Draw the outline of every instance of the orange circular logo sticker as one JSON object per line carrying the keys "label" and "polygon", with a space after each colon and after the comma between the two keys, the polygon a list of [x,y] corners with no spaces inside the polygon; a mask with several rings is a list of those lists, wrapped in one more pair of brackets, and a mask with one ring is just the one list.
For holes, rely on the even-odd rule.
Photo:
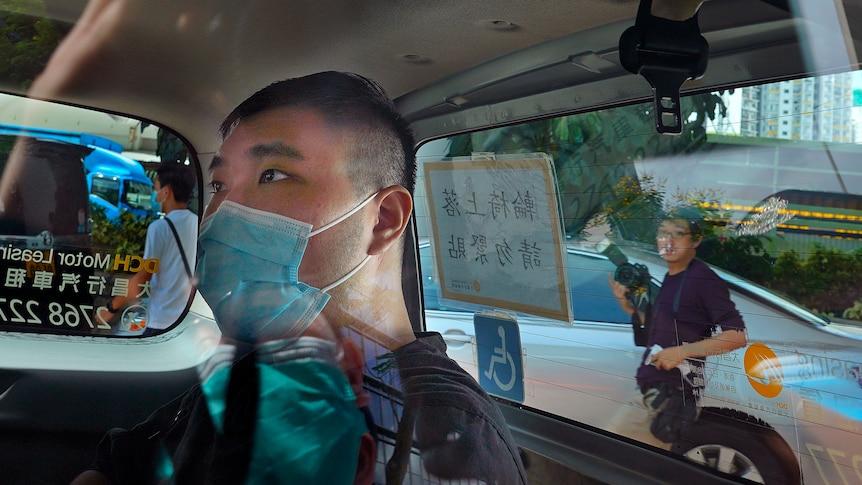
{"label": "orange circular logo sticker", "polygon": [[749,382],[753,389],[760,395],[766,398],[773,398],[777,396],[783,388],[783,370],[779,361],[776,355],[770,348],[763,344],[756,343],[749,346],[744,355],[744,365],[746,374]]}

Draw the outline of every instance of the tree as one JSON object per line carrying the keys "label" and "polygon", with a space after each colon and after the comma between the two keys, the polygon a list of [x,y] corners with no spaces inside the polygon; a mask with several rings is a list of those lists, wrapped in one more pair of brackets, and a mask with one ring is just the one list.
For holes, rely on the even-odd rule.
{"label": "tree", "polygon": [[655,181],[653,175],[642,175],[640,180],[625,175],[612,189],[613,197],[586,225],[585,229],[602,226],[606,224],[610,226],[618,239],[629,241],[636,241],[651,244],[655,242],[656,227],[663,208],[665,194],[663,181]]}
{"label": "tree", "polygon": [[170,161],[185,162],[189,155],[188,147],[175,135],[169,131],[159,127],[157,133],[157,142],[156,153],[162,162]]}
{"label": "tree", "polygon": [[37,2],[19,0],[11,2],[0,13],[0,60],[0,79],[5,83],[21,89],[26,90],[37,76],[42,72],[53,52],[71,28],[47,19],[16,12],[35,10],[32,4],[42,4]]}
{"label": "tree", "polygon": [[119,217],[115,220],[111,220],[106,216],[104,208],[95,205],[91,205],[92,230],[91,235],[94,248],[122,255],[143,255],[148,226],[157,219],[153,217],[139,217],[128,211],[122,211]]}
{"label": "tree", "polygon": [[862,270],[862,250],[846,253],[834,248],[827,248],[819,244],[815,244],[812,251],[805,256],[793,250],[784,253],[777,259],[774,269],[774,276],[767,286],[785,294],[792,299],[807,307],[826,314],[842,315],[849,309],[848,315],[853,315],[853,309],[862,297],[862,291],[858,284],[858,276]]}

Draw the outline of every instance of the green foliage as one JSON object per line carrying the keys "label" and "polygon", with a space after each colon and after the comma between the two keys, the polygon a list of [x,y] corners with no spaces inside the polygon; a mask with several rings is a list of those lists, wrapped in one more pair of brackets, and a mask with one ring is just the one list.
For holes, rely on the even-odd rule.
{"label": "green foliage", "polygon": [[704,224],[702,237],[706,239],[722,237],[721,233],[726,221],[730,218],[730,213],[722,208],[727,204],[722,190],[711,188],[705,189],[697,189],[687,192],[675,192],[671,197],[672,201],[670,206],[687,206],[697,208],[706,224]]}
{"label": "green foliage", "polygon": [[858,276],[862,271],[862,249],[849,253],[815,244],[812,251],[806,257],[795,251],[788,251],[778,258],[773,269],[773,277],[768,286],[787,295],[792,299],[809,308],[816,309],[824,313],[843,314],[846,309],[853,309],[862,297],[862,290],[858,283]]}
{"label": "green foliage", "polygon": [[665,199],[664,183],[647,174],[637,180],[624,176],[612,189],[613,198],[599,213],[590,226],[609,223],[617,236],[626,240],[654,244],[655,222],[662,207],[687,206],[697,207],[704,219],[703,238],[697,252],[699,258],[718,267],[784,294],[790,299],[818,313],[862,319],[862,288],[858,283],[858,275],[862,273],[862,249],[849,253],[815,244],[810,253],[802,254],[795,251],[786,252],[776,259],[767,252],[765,244],[769,239],[764,236],[738,236],[727,232],[725,223],[729,218],[722,192],[714,189],[705,189],[673,194],[669,203]]}
{"label": "green foliage", "polygon": [[773,259],[765,249],[763,240],[755,236],[742,236],[729,238],[722,236],[705,237],[697,250],[698,258],[750,280],[765,285],[773,279]]}
{"label": "green foliage", "polygon": [[91,235],[94,246],[104,251],[124,255],[133,255],[142,256],[146,239],[147,227],[157,218],[153,217],[138,217],[127,211],[122,212],[117,222],[108,219],[103,208],[91,205],[92,229]]}
{"label": "green foliage", "polygon": [[[724,205],[722,192],[715,189],[704,189],[684,193],[678,192],[672,195],[670,207],[683,206],[696,207],[703,218],[703,238],[697,252],[699,258],[747,279],[766,285],[773,279],[772,259],[766,250],[762,239],[754,236],[726,237],[723,233],[723,226],[729,215],[722,209]],[[654,244],[657,222],[665,205],[664,182],[656,181],[654,176],[647,174],[641,176],[640,181],[625,177],[613,187],[614,198],[599,214],[590,225],[610,224],[619,237],[625,240]]]}
{"label": "green foliage", "polygon": [[661,213],[664,197],[664,182],[656,181],[652,175],[644,175],[638,180],[625,175],[612,189],[613,197],[610,201],[587,226],[588,228],[608,223],[617,234],[617,237],[629,241],[637,241],[651,244],[655,243],[656,225]]}
{"label": "green foliage", "polygon": [[858,300],[854,302],[853,307],[846,309],[843,313],[843,318],[858,320],[862,320],[862,300]]}
{"label": "green foliage", "polygon": [[33,11],[33,3],[20,0],[4,7],[4,11],[0,11],[0,60],[0,82],[26,90],[35,78],[41,73],[53,52],[67,32],[67,28],[53,21],[47,19],[14,12],[19,11]]}

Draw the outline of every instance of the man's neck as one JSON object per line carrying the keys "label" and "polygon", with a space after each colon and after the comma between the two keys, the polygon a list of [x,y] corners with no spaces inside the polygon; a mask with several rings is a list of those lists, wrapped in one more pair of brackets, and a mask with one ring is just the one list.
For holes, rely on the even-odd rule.
{"label": "man's neck", "polygon": [[394,287],[381,281],[379,285],[346,285],[335,288],[329,293],[332,297],[322,312],[330,321],[341,327],[347,327],[391,351],[412,342],[415,338],[403,296],[399,287]]}
{"label": "man's neck", "polygon": [[161,209],[166,215],[176,210],[179,210],[187,208],[187,205],[175,201],[167,200],[161,204]]}
{"label": "man's neck", "polygon": [[691,262],[695,258],[693,258],[683,261],[679,261],[672,263],[668,263],[668,274],[672,276],[683,272],[687,269]]}

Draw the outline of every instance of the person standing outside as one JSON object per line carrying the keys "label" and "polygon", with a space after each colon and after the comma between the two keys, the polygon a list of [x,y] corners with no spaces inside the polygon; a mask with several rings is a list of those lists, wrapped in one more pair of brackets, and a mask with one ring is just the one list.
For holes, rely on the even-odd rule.
{"label": "person standing outside", "polygon": [[148,226],[143,258],[158,260],[158,272],[139,271],[129,280],[127,295],[114,296],[109,302],[107,310],[100,313],[100,318],[108,321],[129,302],[149,293],[145,336],[175,324],[185,309],[193,291],[192,276],[194,272],[197,244],[198,216],[187,208],[194,191],[195,177],[190,166],[178,161],[164,161],[158,166],[154,188],[155,200],[160,206],[166,217],[155,221]]}
{"label": "person standing outside", "polygon": [[703,218],[695,207],[679,207],[664,215],[657,230],[657,248],[668,269],[657,297],[648,315],[633,304],[627,287],[611,279],[610,284],[621,307],[636,320],[649,322],[648,339],[642,362],[636,372],[637,390],[631,399],[611,420],[609,430],[663,449],[670,449],[671,444],[657,438],[651,433],[650,427],[658,411],[651,406],[663,386],[681,387],[685,397],[691,396],[695,400],[704,386],[703,364],[706,356],[722,354],[744,346],[747,342],[744,322],[731,299],[726,285],[708,265],[694,258],[703,236]]}

